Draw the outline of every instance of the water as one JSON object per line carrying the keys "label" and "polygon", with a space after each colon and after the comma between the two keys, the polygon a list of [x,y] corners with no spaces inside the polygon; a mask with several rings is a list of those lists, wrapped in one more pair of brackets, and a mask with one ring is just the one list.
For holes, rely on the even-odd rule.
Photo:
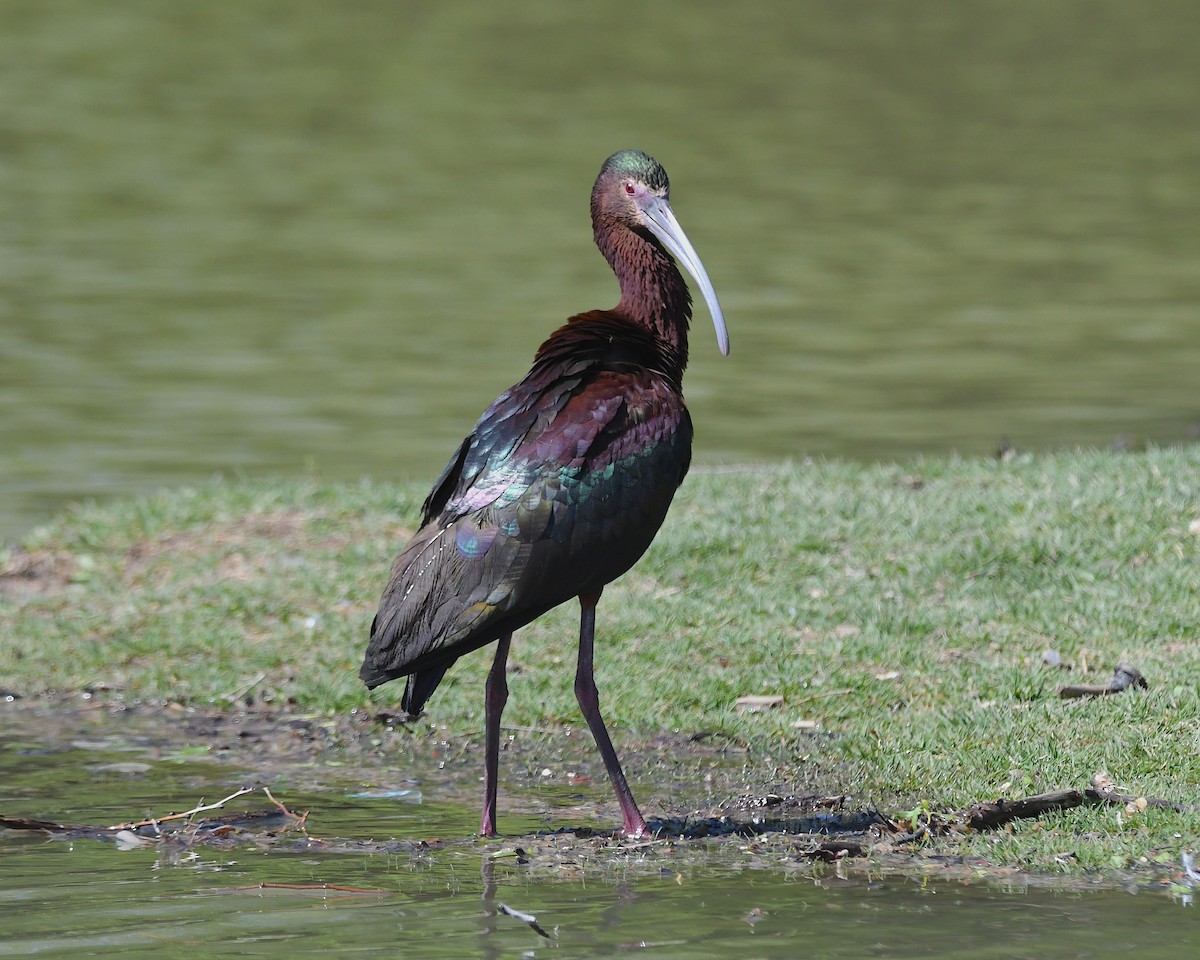
{"label": "water", "polygon": [[615,303],[615,284],[591,244],[586,199],[599,164],[613,149],[637,145],[659,156],[673,176],[675,209],[707,264],[728,312],[734,355],[718,357],[706,316],[698,320],[688,381],[700,464],[821,454],[868,458],[951,451],[987,455],[1006,437],[1025,448],[1189,439],[1200,417],[1194,382],[1200,363],[1200,190],[1198,6],[1188,0],[962,3],[812,0],[568,5],[542,0],[505,4],[211,2],[201,5],[4,0],[0,52],[0,537],[13,537],[73,499],[121,495],[223,473],[432,478],[486,403],[523,373],[538,342],[571,312]]}
{"label": "water", "polygon": [[[9,710],[0,734],[0,813],[96,824],[118,823],[224,796],[245,781],[266,778],[293,809],[309,811],[308,831],[327,847],[284,836],[219,847],[121,849],[96,839],[48,839],[40,833],[0,830],[0,956],[292,957],[296,955],[454,957],[556,956],[756,957],[903,958],[1186,957],[1200,945],[1200,923],[1194,910],[1158,890],[1081,889],[1062,891],[1026,887],[1018,877],[1003,883],[915,880],[896,875],[838,877],[833,870],[789,858],[706,856],[704,841],[681,841],[671,852],[630,850],[599,867],[534,854],[529,865],[488,855],[522,839],[471,843],[475,818],[434,768],[409,770],[422,795],[388,799],[360,798],[361,787],[333,764],[244,768],[178,747],[179,730],[104,720],[103,716],[26,715]],[[367,852],[370,840],[446,838],[444,846],[413,848],[411,842],[384,853]],[[553,942],[500,910],[501,903],[536,917]],[[532,832],[534,822],[509,816],[506,828]]]}
{"label": "water", "polygon": [[[978,957],[1031,958],[1144,957],[1177,959],[1200,945],[1195,916],[1165,898],[1135,897],[1110,891],[1059,895],[962,884],[917,885],[899,878],[878,882],[792,879],[771,872],[738,877],[694,875],[613,883],[531,883],[509,874],[487,898],[479,875],[434,869],[421,873],[394,862],[353,863],[325,858],[255,860],[232,855],[185,867],[156,868],[155,855],[53,844],[21,860],[21,872],[5,879],[4,913],[17,915],[0,938],[0,956],[62,956],[284,957],[297,955],[439,957],[598,957],[634,955],[670,958],[791,958],[802,955],[836,958]],[[265,881],[320,882],[329,876],[385,891],[376,896],[239,888]],[[547,941],[516,920],[496,913],[499,901],[532,913],[558,941]],[[753,925],[746,919],[754,909],[764,913]]]}

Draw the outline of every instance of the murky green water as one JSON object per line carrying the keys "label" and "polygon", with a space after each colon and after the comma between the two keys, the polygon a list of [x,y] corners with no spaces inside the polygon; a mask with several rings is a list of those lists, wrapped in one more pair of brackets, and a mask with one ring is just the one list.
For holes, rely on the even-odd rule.
{"label": "murky green water", "polygon": [[[568,861],[557,870],[486,857],[502,843],[469,843],[476,813],[446,801],[435,769],[410,771],[421,798],[368,799],[331,764],[270,775],[275,791],[296,810],[308,809],[311,836],[341,845],[336,854],[286,838],[274,843],[119,850],[112,843],[89,839],[47,839],[42,833],[0,830],[0,957],[42,956],[292,957],[302,955],[437,957],[602,956],[710,957],[953,958],[1187,957],[1200,945],[1200,920],[1194,911],[1161,891],[1086,890],[1067,893],[983,883],[923,883],[898,877],[839,879],[832,870],[784,860],[737,867],[688,852],[705,841],[684,842],[674,857],[653,859],[634,850],[598,872]],[[99,824],[117,823],[217,799],[263,773],[167,748],[138,728],[93,717],[73,735],[67,722],[8,712],[0,736],[0,813]],[[411,840],[434,837],[452,840],[441,848],[356,853],[354,843],[393,838]],[[499,911],[500,903],[535,916],[555,942]],[[508,829],[535,829],[534,824],[509,817]]]}
{"label": "murky green water", "polygon": [[[185,866],[162,866],[153,855],[53,844],[20,859],[20,873],[7,875],[0,898],[7,928],[0,936],[0,956],[294,957],[298,955],[434,957],[596,957],[633,955],[672,958],[915,958],[1002,957],[1011,960],[1104,957],[1180,958],[1200,944],[1195,917],[1169,900],[1110,892],[1048,895],[983,886],[917,885],[897,878],[880,882],[786,879],[780,875],[668,877],[620,883],[533,883],[507,876],[486,899],[482,882],[464,862],[454,874],[444,868],[418,871],[396,862],[353,863],[329,858],[248,858],[232,854]],[[262,882],[323,882],[330,878],[348,884],[377,886],[389,892],[378,897],[237,889]],[[533,913],[559,940],[549,942],[495,909],[500,901]],[[753,926],[743,918],[757,908],[764,914]]]}
{"label": "murky green water", "polygon": [[116,495],[225,472],[432,478],[487,401],[522,374],[537,343],[569,313],[615,302],[615,284],[591,243],[586,198],[599,163],[614,149],[635,144],[659,156],[673,176],[676,211],[706,261],[727,309],[735,352],[723,362],[702,319],[687,384],[701,464],[814,454],[890,457],[919,451],[989,453],[1005,435],[1025,448],[1187,438],[1200,418],[1195,382],[1200,363],[1200,56],[1200,7],[1189,0],[846,3],[830,0],[621,4],[218,1],[201,4],[4,0],[0,42],[0,535],[14,535],[72,498]]}

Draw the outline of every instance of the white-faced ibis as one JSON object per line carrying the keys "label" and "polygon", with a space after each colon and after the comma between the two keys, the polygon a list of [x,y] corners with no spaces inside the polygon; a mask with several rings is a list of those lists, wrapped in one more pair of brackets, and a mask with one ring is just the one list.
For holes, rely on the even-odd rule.
{"label": "white-faced ibis", "polygon": [[600,713],[593,671],[595,609],[605,586],[629,569],[649,547],[690,464],[693,429],[681,392],[692,298],[672,257],[695,277],[712,315],[721,352],[730,350],[722,312],[704,267],[670,209],[668,176],[660,164],[641,151],[625,150],[605,161],[591,193],[591,213],[596,243],[618,278],[622,298],[614,309],[575,315],[539,347],[530,372],[489,406],[442,473],[424,503],[420,529],[396,559],[376,615],[360,676],[369,688],[407,676],[401,707],[411,716],[418,715],[450,666],[460,657],[486,644],[498,642],[485,693],[486,753],[481,835],[495,835],[500,716],[507,700],[506,663],[513,632],[563,602],[578,596],[582,620],[574,691],[616,790],[626,835],[641,836],[648,829],[632,795]]}

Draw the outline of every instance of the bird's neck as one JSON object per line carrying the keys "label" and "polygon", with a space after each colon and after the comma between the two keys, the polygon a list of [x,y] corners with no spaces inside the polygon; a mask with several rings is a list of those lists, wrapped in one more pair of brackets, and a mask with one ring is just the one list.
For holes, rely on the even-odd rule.
{"label": "bird's neck", "polygon": [[671,257],[655,240],[621,225],[603,230],[599,224],[596,230],[596,242],[617,277],[621,292],[620,302],[612,312],[629,320],[650,331],[658,342],[664,358],[676,367],[681,377],[688,360],[688,332],[691,313],[691,298],[686,284]]}

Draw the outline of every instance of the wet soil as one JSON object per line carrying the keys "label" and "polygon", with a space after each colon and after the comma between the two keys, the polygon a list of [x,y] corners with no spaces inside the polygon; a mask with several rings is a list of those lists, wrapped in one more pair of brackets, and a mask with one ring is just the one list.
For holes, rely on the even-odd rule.
{"label": "wet soil", "polygon": [[[478,809],[483,747],[478,735],[457,735],[427,723],[398,724],[389,715],[309,716],[266,710],[221,712],[179,706],[103,702],[96,696],[69,703],[44,700],[0,703],[0,721],[7,736],[33,740],[49,755],[59,745],[75,749],[134,743],[142,761],[185,755],[224,767],[214,779],[236,789],[270,785],[285,808],[293,794],[305,795],[307,819],[298,823],[258,795],[248,811],[216,809],[174,824],[148,820],[132,832],[181,847],[209,843],[337,853],[428,853],[445,848],[478,848],[503,869],[518,865],[525,873],[559,878],[670,873],[683,865],[809,873],[823,864],[839,876],[897,873],[955,879],[998,879],[1031,886],[1096,886],[1095,878],[1073,881],[1024,873],[954,854],[953,844],[938,844],[931,833],[913,834],[905,823],[850,796],[811,789],[738,744],[700,737],[662,736],[625,743],[624,758],[654,835],[644,839],[622,838],[612,831],[620,816],[591,741],[577,730],[507,729],[501,759],[500,829],[516,829],[496,839],[473,834],[340,837],[322,833],[321,797],[352,787],[379,798],[413,792],[469,812]],[[117,823],[39,823],[25,825],[52,834],[121,842]],[[189,809],[197,797],[163,797],[158,816]],[[4,809],[10,828],[40,811]],[[1138,878],[1113,875],[1105,884],[1127,887]],[[129,822],[145,816],[144,810],[129,810]]]}

